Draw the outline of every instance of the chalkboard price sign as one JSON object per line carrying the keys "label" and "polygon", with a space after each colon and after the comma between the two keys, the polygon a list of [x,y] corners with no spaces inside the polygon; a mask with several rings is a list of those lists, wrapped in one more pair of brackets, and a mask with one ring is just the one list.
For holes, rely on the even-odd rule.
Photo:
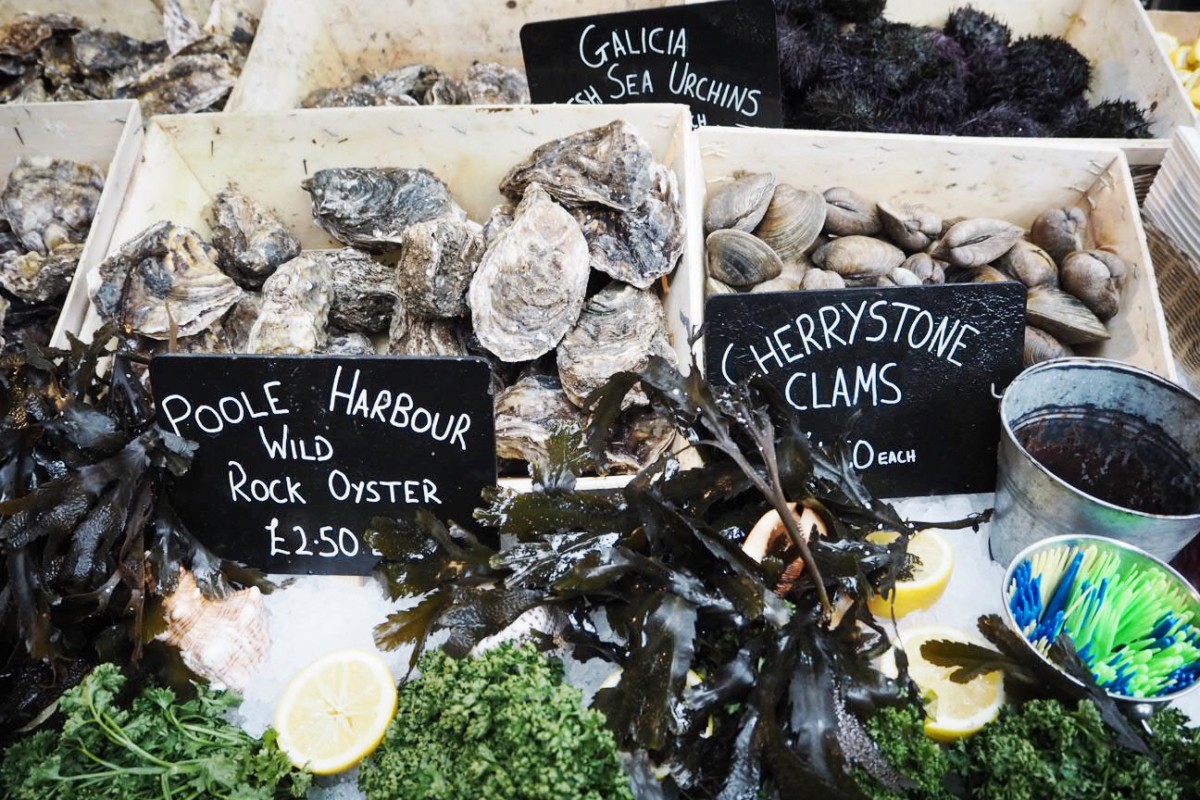
{"label": "chalkboard price sign", "polygon": [[172,488],[171,499],[184,524],[217,554],[275,573],[366,575],[379,558],[360,538],[371,516],[401,516],[423,506],[442,518],[468,521],[484,487],[495,483],[494,419],[488,365],[480,359],[368,357],[163,355],[151,361],[151,376],[160,427],[199,443],[193,466]]}
{"label": "chalkboard price sign", "polygon": [[782,123],[774,5],[770,0],[724,0],[702,3],[525,24],[521,31],[522,49],[533,102],[592,104],[649,102],[689,104],[696,125],[780,127]]}
{"label": "chalkboard price sign", "polygon": [[706,305],[706,374],[713,383],[734,385],[760,373],[780,391],[814,440],[830,445],[844,440],[867,486],[878,496],[892,497],[993,491],[999,433],[998,399],[1023,365],[1025,287],[1015,282],[997,283],[713,296]]}

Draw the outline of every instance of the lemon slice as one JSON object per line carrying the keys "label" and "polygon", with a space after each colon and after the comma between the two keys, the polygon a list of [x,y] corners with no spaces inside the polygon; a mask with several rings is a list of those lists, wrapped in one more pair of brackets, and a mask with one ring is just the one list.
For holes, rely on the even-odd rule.
{"label": "lemon slice", "polygon": [[1186,46],[1178,46],[1169,52],[1168,57],[1172,64],[1176,70],[1183,70],[1188,68],[1190,59],[1192,52],[1192,47]]}
{"label": "lemon slice", "polygon": [[[879,616],[889,616],[893,609],[896,617],[900,618],[914,611],[927,609],[936,603],[945,591],[954,567],[954,552],[948,541],[935,531],[927,529],[918,532],[908,540],[908,552],[919,559],[919,563],[913,565],[910,580],[897,580],[894,592],[884,595],[873,595],[868,601],[868,610]],[[888,544],[900,535],[893,531],[878,531],[867,534],[867,540],[881,544]]]}
{"label": "lemon slice", "polygon": [[332,774],[349,769],[374,750],[382,740],[397,708],[397,693],[395,681],[386,663],[376,654],[361,650],[345,650],[329,654],[311,663],[296,675],[287,686],[275,716],[279,747],[296,766],[306,768],[316,774]]}
{"label": "lemon slice", "polygon": [[1180,46],[1178,38],[1168,33],[1156,31],[1155,37],[1160,47],[1168,54]]}
{"label": "lemon slice", "polygon": [[[899,633],[909,664],[909,675],[922,691],[927,716],[924,727],[927,736],[942,742],[950,742],[974,734],[997,717],[1004,703],[1003,676],[999,670],[977,677],[965,684],[954,683],[949,676],[956,669],[936,666],[923,658],[919,649],[923,643],[933,640],[964,641],[986,646],[986,642],[967,632],[950,626],[930,625],[915,627]],[[897,674],[893,650],[882,657],[881,671],[892,676]]]}

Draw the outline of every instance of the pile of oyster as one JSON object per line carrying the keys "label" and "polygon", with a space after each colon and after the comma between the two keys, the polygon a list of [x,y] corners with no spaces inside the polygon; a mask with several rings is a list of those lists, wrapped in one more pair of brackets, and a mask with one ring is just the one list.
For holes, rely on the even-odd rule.
{"label": "pile of oyster", "polygon": [[[662,300],[654,285],[674,270],[683,253],[684,227],[674,173],[656,161],[647,143],[626,123],[619,121],[544,144],[509,172],[498,187],[507,202],[495,208],[485,226],[469,219],[442,180],[423,168],[341,168],[320,170],[305,182],[316,223],[346,248],[305,251],[273,212],[231,186],[217,195],[211,209],[212,243],[189,229],[161,221],[125,244],[100,265],[89,289],[99,316],[142,340],[148,352],[317,353],[485,357],[492,367],[496,400],[498,453],[503,459],[538,460],[556,426],[584,425],[586,396],[617,372],[640,369],[655,355],[674,361]],[[608,468],[634,471],[663,453],[673,439],[672,421],[648,408],[647,397],[633,393],[616,428]]]}
{"label": "pile of oyster", "polygon": [[1072,354],[1071,347],[1110,339],[1105,323],[1119,312],[1120,292],[1130,268],[1119,256],[1094,242],[1086,214],[1079,208],[1052,208],[1037,216],[1028,234],[1018,226],[997,218],[945,219],[923,204],[900,202],[874,204],[847,188],[834,186],[821,194],[778,182],[772,173],[741,174],[709,194],[704,216],[708,272],[705,293],[762,292],[976,282],[1019,281],[1027,287],[1025,365]]}
{"label": "pile of oyster", "polygon": [[499,105],[526,104],[531,101],[528,84],[523,70],[492,62],[475,62],[459,80],[429,65],[413,64],[402,66],[373,77],[367,76],[348,86],[320,88],[308,94],[302,101],[303,108],[367,106],[474,105]]}
{"label": "pile of oyster", "polygon": [[38,157],[20,159],[10,174],[0,196],[0,348],[21,346],[26,343],[47,344],[74,274],[104,186],[104,172],[97,167],[65,160]]}
{"label": "pile of oyster", "polygon": [[164,40],[142,41],[114,31],[90,28],[81,19],[67,14],[23,14],[0,28],[0,102],[17,103],[131,98],[139,100],[146,115],[220,110],[240,74],[258,23],[240,0],[215,0],[203,26],[187,14],[176,0],[165,0],[164,7]]}

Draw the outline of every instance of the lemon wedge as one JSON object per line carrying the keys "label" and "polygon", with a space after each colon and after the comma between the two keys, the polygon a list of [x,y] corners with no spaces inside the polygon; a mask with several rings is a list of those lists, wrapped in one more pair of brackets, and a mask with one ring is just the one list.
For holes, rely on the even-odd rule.
{"label": "lemon wedge", "polygon": [[1156,31],[1155,36],[1156,40],[1161,48],[1168,54],[1180,46],[1178,38],[1168,33]]}
{"label": "lemon wedge", "polygon": [[[927,718],[924,725],[926,734],[937,741],[950,742],[976,733],[998,716],[1004,703],[1003,674],[997,671],[978,676],[965,684],[954,683],[949,676],[955,669],[937,666],[925,660],[920,651],[921,644],[933,640],[964,641],[986,646],[986,642],[967,632],[950,626],[930,625],[914,627],[899,634],[909,663],[909,675],[922,691]],[[881,671],[893,677],[897,674],[893,650],[882,656]]]}
{"label": "lemon wedge", "polygon": [[[945,591],[954,567],[954,552],[948,541],[934,530],[927,529],[918,532],[909,539],[907,551],[918,559],[919,563],[913,565],[910,579],[896,581],[894,591],[884,595],[873,595],[868,601],[868,610],[879,616],[889,616],[893,610],[897,619],[914,611],[927,609],[936,603]],[[887,544],[898,538],[899,534],[893,531],[877,531],[867,534],[866,540],[880,544]]]}
{"label": "lemon wedge", "polygon": [[344,650],[329,654],[311,663],[297,674],[286,687],[274,718],[279,747],[295,765],[323,775],[341,772],[354,766],[380,744],[397,709],[396,683],[388,666],[377,654],[361,650]]}
{"label": "lemon wedge", "polygon": [[1192,48],[1186,45],[1177,47],[1169,52],[1168,57],[1172,64],[1176,70],[1185,70],[1189,68],[1189,63],[1192,52]]}

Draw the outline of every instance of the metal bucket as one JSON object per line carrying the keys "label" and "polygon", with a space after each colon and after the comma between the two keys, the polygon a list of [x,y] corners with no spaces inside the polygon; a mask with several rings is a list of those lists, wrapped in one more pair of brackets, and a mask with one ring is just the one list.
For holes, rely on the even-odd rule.
{"label": "metal bucket", "polygon": [[1000,405],[1002,435],[999,448],[995,515],[988,534],[993,559],[1006,564],[1028,545],[1052,536],[1082,534],[1104,536],[1132,544],[1167,562],[1200,531],[1200,398],[1151,372],[1105,359],[1069,358],[1042,363],[1023,372],[1008,386]]}

